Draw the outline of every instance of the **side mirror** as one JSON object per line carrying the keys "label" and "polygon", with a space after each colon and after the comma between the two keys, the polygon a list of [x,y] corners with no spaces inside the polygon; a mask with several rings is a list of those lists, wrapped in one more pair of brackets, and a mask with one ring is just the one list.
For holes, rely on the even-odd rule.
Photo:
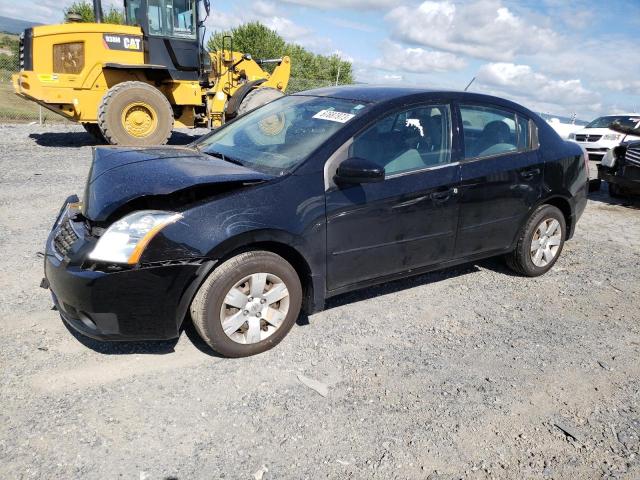
{"label": "side mirror", "polygon": [[337,169],[333,180],[338,184],[355,184],[379,182],[383,181],[385,177],[385,169],[375,163],[365,159],[357,157],[352,157],[342,162]]}

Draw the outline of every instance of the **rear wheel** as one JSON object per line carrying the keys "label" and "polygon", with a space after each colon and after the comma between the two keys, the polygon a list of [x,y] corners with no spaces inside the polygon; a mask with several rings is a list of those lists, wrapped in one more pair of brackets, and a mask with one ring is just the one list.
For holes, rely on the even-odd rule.
{"label": "rear wheel", "polygon": [[97,141],[101,143],[105,143],[106,141],[98,124],[94,123],[82,123],[83,128]]}
{"label": "rear wheel", "polygon": [[119,145],[146,146],[165,144],[170,136],[174,121],[173,112],[170,104],[164,95],[157,89],[143,82],[132,81],[120,83],[109,89],[103,98],[98,111],[98,124],[102,133],[107,141],[112,144]]}
{"label": "rear wheel", "polygon": [[510,268],[523,275],[532,277],[544,274],[554,265],[561,253],[566,235],[566,224],[564,216],[557,207],[550,205],[542,205],[535,210],[521,231],[516,247],[513,252],[507,255],[506,260]]}
{"label": "rear wheel", "polygon": [[254,251],[240,254],[226,261],[214,270],[200,288],[191,304],[190,311],[195,328],[205,342],[220,354],[231,357],[243,357],[263,352],[278,344],[284,338],[295,322],[300,312],[302,297],[302,290],[300,280],[294,268],[283,258],[273,253],[265,251]]}

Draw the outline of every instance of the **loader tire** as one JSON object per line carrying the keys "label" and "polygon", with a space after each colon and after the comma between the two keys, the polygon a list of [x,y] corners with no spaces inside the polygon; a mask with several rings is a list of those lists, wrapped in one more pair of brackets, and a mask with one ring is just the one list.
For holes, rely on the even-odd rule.
{"label": "loader tire", "polygon": [[143,82],[133,81],[128,81],[116,85],[109,89],[103,98],[98,110],[98,125],[107,142],[114,145],[141,146],[162,145],[167,142],[172,132],[174,121],[173,112],[170,104],[166,97],[157,89]]}
{"label": "loader tire", "polygon": [[268,87],[262,88],[258,87],[248,93],[242,101],[237,111],[237,115],[241,115],[260,107],[285,95],[284,93],[274,88]]}
{"label": "loader tire", "polygon": [[81,123],[86,132],[90,134],[98,143],[107,143],[98,124],[94,123]]}

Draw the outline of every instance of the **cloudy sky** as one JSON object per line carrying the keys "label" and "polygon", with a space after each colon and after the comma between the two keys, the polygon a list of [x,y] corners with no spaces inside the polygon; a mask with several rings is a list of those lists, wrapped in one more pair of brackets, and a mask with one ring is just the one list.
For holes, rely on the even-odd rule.
{"label": "cloudy sky", "polygon": [[[210,30],[226,28],[257,19],[278,31],[287,40],[297,42],[318,53],[337,53],[353,62],[357,80],[369,83],[414,84],[437,88],[462,89],[474,76],[478,78],[469,90],[505,96],[538,111],[568,116],[575,112],[580,118],[588,120],[600,114],[640,109],[640,55],[638,47],[640,28],[640,0],[540,0],[534,3],[505,0],[436,1],[386,0],[258,0],[212,1],[213,13],[207,23]],[[61,21],[61,6],[72,0],[0,0],[0,15],[48,23]],[[118,2],[103,0],[104,5]]]}

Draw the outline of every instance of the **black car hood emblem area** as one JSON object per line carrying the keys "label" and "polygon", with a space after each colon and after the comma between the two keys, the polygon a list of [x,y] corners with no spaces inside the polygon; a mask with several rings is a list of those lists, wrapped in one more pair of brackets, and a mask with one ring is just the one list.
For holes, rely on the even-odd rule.
{"label": "black car hood emblem area", "polygon": [[116,212],[135,200],[140,208],[156,208],[149,202],[143,201],[154,198],[168,198],[171,194],[197,189],[202,197],[202,190],[211,187],[209,196],[225,190],[220,186],[231,184],[240,185],[268,180],[275,177],[239,165],[233,164],[188,148],[163,147],[155,148],[130,148],[99,147],[94,149],[92,165],[85,191],[84,206],[84,217],[96,222],[105,222]]}

